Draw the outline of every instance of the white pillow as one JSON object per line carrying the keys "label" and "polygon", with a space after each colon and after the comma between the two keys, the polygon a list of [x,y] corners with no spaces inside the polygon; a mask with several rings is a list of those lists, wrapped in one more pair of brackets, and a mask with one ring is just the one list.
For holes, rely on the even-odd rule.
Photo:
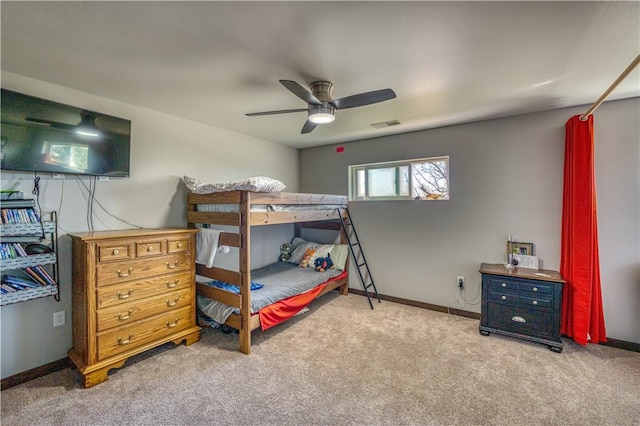
{"label": "white pillow", "polygon": [[349,256],[349,249],[348,245],[344,244],[336,244],[331,252],[331,258],[334,264],[334,267],[339,270],[344,270]]}
{"label": "white pillow", "polygon": [[197,194],[206,194],[218,192],[223,192],[237,190],[242,190],[256,192],[279,192],[287,188],[281,181],[271,178],[262,176],[252,177],[242,180],[220,183],[204,183],[197,179],[187,176],[183,176],[183,180],[190,191]]}
{"label": "white pillow", "polygon": [[334,247],[334,245],[316,244],[318,245],[313,246],[315,253],[310,257],[309,262],[309,266],[314,267],[314,263],[317,258],[323,258],[330,254]]}

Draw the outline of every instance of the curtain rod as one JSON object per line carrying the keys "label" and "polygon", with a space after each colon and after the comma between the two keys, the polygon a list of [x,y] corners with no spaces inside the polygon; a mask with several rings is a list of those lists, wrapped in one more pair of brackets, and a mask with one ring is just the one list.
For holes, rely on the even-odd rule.
{"label": "curtain rod", "polygon": [[580,121],[586,121],[589,115],[593,113],[600,105],[605,99],[630,72],[637,66],[640,61],[640,54],[635,59],[622,73],[611,85],[595,103],[584,114],[580,116]]}

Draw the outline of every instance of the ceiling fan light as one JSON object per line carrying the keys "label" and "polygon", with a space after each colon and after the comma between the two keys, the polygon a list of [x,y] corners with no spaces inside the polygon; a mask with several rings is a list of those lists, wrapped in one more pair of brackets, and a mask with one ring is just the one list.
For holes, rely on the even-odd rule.
{"label": "ceiling fan light", "polygon": [[95,124],[95,117],[88,115],[84,115],[82,118],[80,123],[76,126],[75,133],[83,136],[94,137],[100,137],[101,133]]}
{"label": "ceiling fan light", "polygon": [[318,124],[324,124],[333,122],[335,119],[335,109],[330,105],[323,105],[321,106],[315,106],[309,110],[308,120],[313,123]]}
{"label": "ceiling fan light", "polygon": [[335,116],[333,114],[321,112],[316,112],[318,113],[311,113],[308,118],[309,120],[310,121],[316,124],[324,124],[333,122],[335,120]]}

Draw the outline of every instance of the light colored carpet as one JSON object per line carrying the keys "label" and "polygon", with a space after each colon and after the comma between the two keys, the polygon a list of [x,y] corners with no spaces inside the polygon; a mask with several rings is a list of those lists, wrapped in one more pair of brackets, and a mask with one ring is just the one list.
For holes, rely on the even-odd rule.
{"label": "light colored carpet", "polygon": [[579,346],[567,339],[563,354],[555,354],[542,345],[495,335],[487,337],[478,334],[478,321],[384,301],[371,310],[365,298],[352,294],[346,297],[331,293],[312,303],[310,311],[266,332],[255,331],[251,356],[237,352],[237,334],[226,335],[217,330],[203,329],[201,342],[188,347],[167,345],[131,359],[123,368],[110,375],[110,380],[91,389],[81,389],[78,370],[66,369],[7,390],[1,393],[2,425],[118,425],[122,424],[187,425],[471,425],[640,425],[640,354],[599,345]]}

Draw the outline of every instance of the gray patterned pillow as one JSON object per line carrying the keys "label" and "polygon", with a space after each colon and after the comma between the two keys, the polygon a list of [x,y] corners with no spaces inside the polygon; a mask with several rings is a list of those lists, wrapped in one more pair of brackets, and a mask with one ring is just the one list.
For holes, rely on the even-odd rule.
{"label": "gray patterned pillow", "polygon": [[242,190],[256,192],[279,192],[287,188],[281,181],[271,178],[262,176],[252,177],[246,179],[221,183],[204,183],[197,179],[184,175],[183,180],[190,191],[197,194],[205,194],[217,192],[222,192],[238,190]]}

